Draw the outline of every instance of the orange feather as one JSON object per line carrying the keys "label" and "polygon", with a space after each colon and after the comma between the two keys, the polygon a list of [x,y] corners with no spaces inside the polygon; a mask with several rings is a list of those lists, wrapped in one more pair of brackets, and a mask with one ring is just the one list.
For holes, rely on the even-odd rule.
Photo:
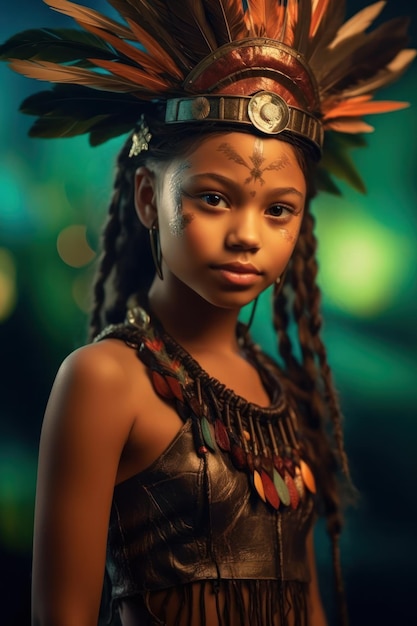
{"label": "orange feather", "polygon": [[141,66],[153,75],[157,75],[158,71],[162,72],[166,71],[166,68],[160,65],[158,61],[147,54],[114,35],[108,32],[88,24],[81,24],[85,29],[103,39],[112,45],[115,49]]}
{"label": "orange feather", "polygon": [[326,14],[328,9],[329,1],[331,0],[317,0],[316,2],[312,1],[313,6],[312,11],[312,17],[310,27],[310,37],[314,37],[320,25],[323,18]]}
{"label": "orange feather", "polygon": [[331,130],[350,134],[369,133],[374,131],[374,127],[366,123],[362,120],[358,118],[341,118],[324,124],[325,130]]}
{"label": "orange feather", "polygon": [[85,85],[100,90],[116,92],[124,92],[128,93],[134,91],[137,86],[128,81],[119,78],[115,76],[107,76],[85,69],[72,66],[62,66],[58,64],[44,61],[40,62],[26,61],[15,59],[10,59],[10,65],[13,70],[30,78],[57,83],[71,83],[81,85]]}
{"label": "orange feather", "polygon": [[362,96],[364,97],[355,98],[342,102],[325,113],[323,119],[325,121],[341,117],[359,117],[364,115],[388,112],[402,109],[408,107],[409,103],[404,102],[384,101],[370,101],[370,96]]}
{"label": "orange feather", "polygon": [[[118,76],[130,82],[133,87],[133,91],[146,87],[148,89],[153,89],[157,92],[166,91],[170,86],[168,82],[160,77],[153,76],[137,68],[118,62],[107,61],[98,59],[88,59],[97,66],[108,71],[113,75]],[[96,74],[98,76],[102,75]]]}
{"label": "orange feather", "polygon": [[100,28],[105,29],[121,37],[128,39],[130,38],[131,34],[129,30],[121,24],[110,18],[94,10],[76,4],[67,0],[43,0],[48,6],[57,11],[72,18],[81,25],[88,24]]}
{"label": "orange feather", "polygon": [[180,81],[184,79],[184,75],[170,57],[154,38],[150,36],[141,26],[133,21],[128,19],[128,23],[136,39],[142,43],[142,44],[148,51],[159,63],[161,67],[162,67],[173,76],[177,77]]}

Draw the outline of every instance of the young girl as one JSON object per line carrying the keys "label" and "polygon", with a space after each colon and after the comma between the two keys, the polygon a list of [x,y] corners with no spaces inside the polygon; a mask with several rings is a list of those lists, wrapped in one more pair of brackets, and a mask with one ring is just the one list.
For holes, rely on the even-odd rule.
{"label": "young girl", "polygon": [[[319,595],[313,544],[313,527],[317,514],[325,515],[332,544],[340,623],[347,624],[338,552],[341,510],[337,479],[338,466],[348,476],[339,409],[322,340],[315,242],[310,204],[318,185],[332,189],[331,158],[342,160],[350,135],[369,130],[361,115],[397,108],[395,103],[371,103],[373,91],[400,75],[415,54],[405,50],[405,22],[390,23],[369,35],[364,32],[383,6],[377,2],[343,26],[343,2],[223,2],[111,2],[125,20],[123,24],[64,0],[48,0],[46,4],[73,17],[86,31],[39,31],[38,37],[17,35],[0,50],[15,70],[59,85],[28,100],[23,109],[40,117],[32,132],[46,137],[90,132],[93,144],[137,126],[119,155],[114,193],[103,235],[103,252],[96,279],[91,320],[91,343],[70,354],[59,370],[46,411],[41,437],[35,525],[33,579],[33,622],[36,626],[97,624],[104,574],[111,582],[111,604],[125,626],[160,624],[184,626],[322,626],[327,623]],[[238,322],[241,309],[270,287],[272,293],[274,326],[278,335],[279,364],[272,361],[250,340],[249,325]],[[323,130],[329,131],[323,160],[328,170],[316,166],[323,148]]]}

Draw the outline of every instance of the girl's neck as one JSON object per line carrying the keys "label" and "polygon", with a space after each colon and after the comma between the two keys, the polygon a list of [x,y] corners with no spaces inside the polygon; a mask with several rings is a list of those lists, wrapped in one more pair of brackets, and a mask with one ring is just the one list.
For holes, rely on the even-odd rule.
{"label": "girl's neck", "polygon": [[162,324],[165,330],[181,345],[191,354],[195,355],[203,352],[228,354],[232,353],[237,354],[239,350],[236,334],[236,327],[239,313],[239,309],[227,309],[214,306],[190,290],[171,289],[167,286],[161,287],[160,282],[154,282],[148,294],[149,306]]}

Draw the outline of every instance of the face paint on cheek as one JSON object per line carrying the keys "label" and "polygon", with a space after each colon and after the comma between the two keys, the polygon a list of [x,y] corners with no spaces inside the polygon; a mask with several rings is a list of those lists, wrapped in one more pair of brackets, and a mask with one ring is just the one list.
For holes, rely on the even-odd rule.
{"label": "face paint on cheek", "polygon": [[188,162],[183,162],[172,174],[169,181],[169,190],[173,203],[173,214],[169,222],[169,226],[171,231],[174,236],[181,236],[185,227],[191,220],[193,216],[184,216],[182,212],[182,190],[183,172],[191,166]]}
{"label": "face paint on cheek", "polygon": [[293,243],[296,241],[296,237],[286,229],[284,228],[280,228],[279,231],[282,238],[289,242]]}

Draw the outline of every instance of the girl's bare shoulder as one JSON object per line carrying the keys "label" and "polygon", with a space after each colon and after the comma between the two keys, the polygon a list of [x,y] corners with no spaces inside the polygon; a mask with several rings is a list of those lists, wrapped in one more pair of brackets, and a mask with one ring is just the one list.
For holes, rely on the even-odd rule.
{"label": "girl's bare shoulder", "polygon": [[137,390],[141,385],[141,380],[146,387],[147,381],[144,367],[137,357],[135,351],[119,340],[112,339],[105,340],[78,348],[66,357],[59,369],[51,391],[45,416],[46,423],[51,422],[67,423],[67,428],[77,427],[81,421],[84,429],[88,422],[92,428],[99,427],[104,430],[107,425],[112,432],[117,429],[126,435],[133,423],[137,410]]}
{"label": "girl's bare shoulder", "polygon": [[68,355],[60,366],[57,376],[57,381],[63,381],[68,384],[83,387],[87,392],[89,387],[93,390],[103,387],[103,392],[128,392],[133,383],[136,386],[145,375],[145,367],[138,358],[134,350],[118,339],[105,339],[100,342],[89,344],[77,349]]}

